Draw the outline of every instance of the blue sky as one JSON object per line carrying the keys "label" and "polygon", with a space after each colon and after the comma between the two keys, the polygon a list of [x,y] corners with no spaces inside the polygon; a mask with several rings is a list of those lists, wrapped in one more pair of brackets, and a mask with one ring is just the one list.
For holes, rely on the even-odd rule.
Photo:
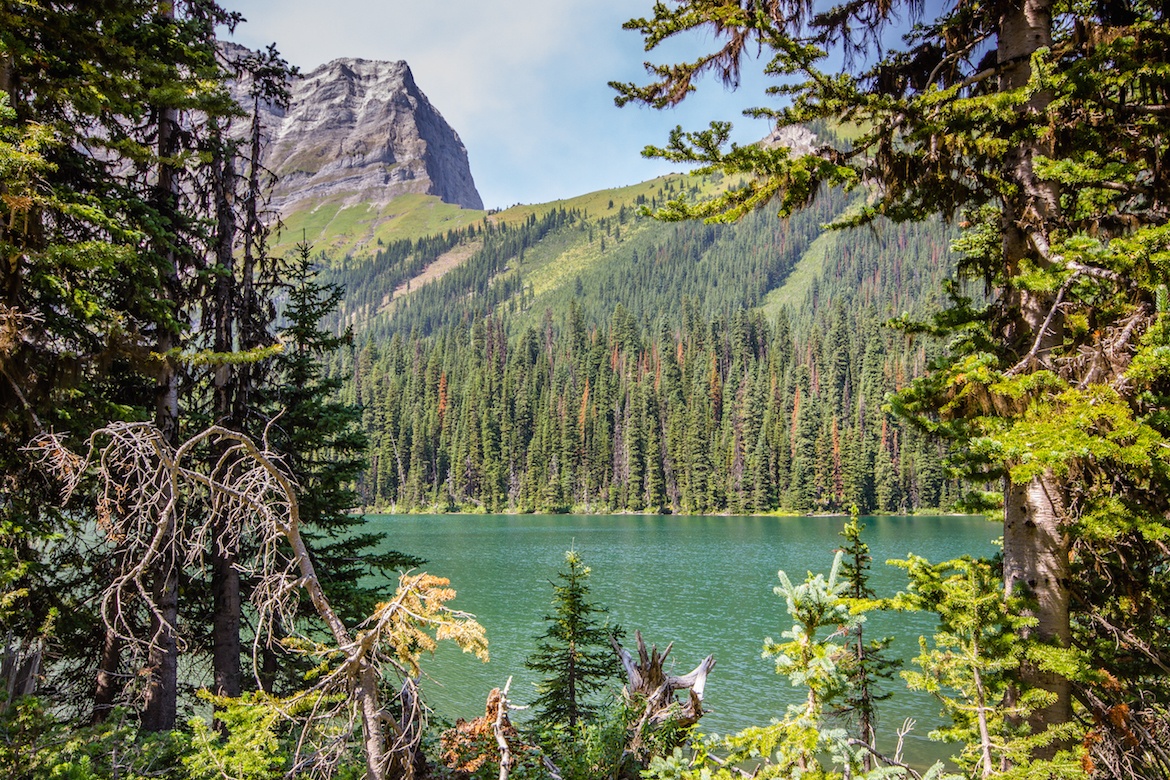
{"label": "blue sky", "polygon": [[[608,81],[642,80],[647,56],[637,33],[620,29],[626,19],[651,14],[652,0],[264,0],[225,0],[224,4],[247,17],[232,39],[257,49],[274,41],[288,61],[306,71],[339,56],[408,61],[420,88],[464,140],[478,189],[487,208],[542,202],[649,179],[675,168],[660,161],[642,159],[640,152],[646,144],[662,144],[674,125],[697,129],[712,119],[735,120],[737,141],[750,142],[767,134],[767,124],[740,116],[743,109],[764,101],[760,79],[729,95],[715,82],[706,83],[681,108],[660,112],[633,106],[616,109]],[[650,55],[657,62],[694,54],[706,41],[692,38]]]}

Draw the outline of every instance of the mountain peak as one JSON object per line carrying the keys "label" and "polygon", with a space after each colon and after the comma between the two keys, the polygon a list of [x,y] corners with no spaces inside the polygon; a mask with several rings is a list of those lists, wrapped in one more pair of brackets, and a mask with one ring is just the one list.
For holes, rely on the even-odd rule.
{"label": "mountain peak", "polygon": [[[337,201],[342,205],[383,205],[402,194],[427,194],[468,209],[484,208],[471,174],[466,151],[460,138],[420,90],[407,63],[340,57],[315,68],[292,82],[290,107],[284,111],[272,106],[262,107],[266,146],[263,163],[279,177],[272,193],[272,206],[285,215],[312,202]],[[238,100],[246,97],[249,84],[244,80],[232,86]],[[224,49],[229,55],[240,49],[229,43]]]}

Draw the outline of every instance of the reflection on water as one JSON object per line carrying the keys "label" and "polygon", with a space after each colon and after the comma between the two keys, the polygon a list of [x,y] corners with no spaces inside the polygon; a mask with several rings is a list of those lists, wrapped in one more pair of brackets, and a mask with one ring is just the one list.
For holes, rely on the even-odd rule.
{"label": "reflection on water", "polygon": [[[501,516],[411,515],[369,517],[370,530],[386,532],[390,548],[426,557],[426,571],[450,578],[459,595],[451,606],[475,614],[487,630],[492,661],[486,665],[447,646],[423,666],[432,679],[424,682],[424,696],[440,716],[450,719],[480,715],[489,690],[514,677],[512,690],[518,703],[533,698],[534,677],[523,665],[551,607],[551,583],[567,549],[574,547],[593,571],[590,583],[595,602],[609,607],[612,621],[662,647],[673,640],[674,673],[687,672],[710,652],[718,661],[708,683],[706,705],[713,711],[700,724],[706,733],[725,733],[767,722],[803,697],[760,656],[765,636],[777,637],[790,626],[783,599],[773,594],[778,569],[784,569],[793,580],[803,580],[805,572],[828,572],[844,518],[601,516]],[[976,517],[868,517],[864,536],[875,562],[870,583],[880,596],[891,595],[906,584],[902,571],[883,564],[889,558],[903,558],[911,552],[936,562],[963,555],[992,556],[1001,527]],[[926,744],[926,732],[939,722],[938,707],[930,697],[907,693],[899,680],[897,694],[879,709],[879,732],[890,735],[909,716],[919,721],[906,752],[918,760],[947,754],[948,749]],[[866,627],[871,636],[893,635],[895,652],[908,659],[918,652],[918,636],[934,632],[930,615],[871,615]]]}

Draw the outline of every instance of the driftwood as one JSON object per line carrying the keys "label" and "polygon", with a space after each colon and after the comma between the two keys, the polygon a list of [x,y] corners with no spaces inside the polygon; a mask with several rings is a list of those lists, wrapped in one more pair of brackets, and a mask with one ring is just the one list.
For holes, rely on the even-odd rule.
{"label": "driftwood", "polygon": [[[646,702],[645,723],[655,726],[671,721],[684,727],[696,724],[704,713],[702,704],[707,676],[715,665],[714,655],[708,655],[693,671],[681,676],[669,675],[663,669],[663,665],[673,646],[673,641],[660,654],[655,644],[648,652],[640,631],[635,631],[638,653],[638,661],[611,636],[610,641],[627,675],[626,696],[644,698]],[[676,691],[687,691],[687,699],[680,704],[674,695]]]}
{"label": "driftwood", "polygon": [[508,731],[514,731],[507,716],[508,694],[512,680],[510,676],[504,689],[499,695],[496,718],[493,726],[493,730],[500,753],[499,770],[499,780],[507,780],[513,763],[513,758],[508,739]]}
{"label": "driftwood", "polygon": [[[702,705],[707,676],[715,664],[714,655],[709,655],[690,673],[680,676],[666,674],[663,665],[673,646],[673,641],[660,654],[655,644],[648,652],[640,631],[635,631],[638,654],[637,660],[611,636],[610,641],[627,676],[627,684],[622,690],[627,702],[640,704],[643,708],[640,716],[631,729],[630,741],[625,751],[645,764],[648,759],[644,744],[644,735],[669,724],[683,731],[697,723],[704,713]],[[687,691],[686,699],[681,702],[675,696],[676,691]]]}

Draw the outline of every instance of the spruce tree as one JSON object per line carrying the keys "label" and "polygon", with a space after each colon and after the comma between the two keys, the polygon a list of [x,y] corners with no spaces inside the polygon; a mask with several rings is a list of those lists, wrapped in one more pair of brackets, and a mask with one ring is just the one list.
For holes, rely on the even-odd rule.
{"label": "spruce tree", "polygon": [[[0,250],[9,260],[0,271],[5,338],[0,357],[0,459],[9,478],[0,490],[0,532],[7,547],[9,522],[24,530],[11,544],[28,563],[21,585],[34,595],[30,617],[43,609],[54,613],[59,638],[73,630],[98,630],[96,615],[82,616],[76,606],[90,602],[84,591],[123,565],[119,552],[86,549],[94,536],[75,527],[90,520],[84,513],[53,515],[45,481],[25,472],[31,463],[19,450],[34,435],[55,428],[79,437],[113,419],[142,418],[156,412],[161,426],[173,433],[178,419],[181,353],[191,316],[192,291],[215,204],[197,198],[208,184],[209,126],[236,110],[228,97],[214,39],[214,28],[239,21],[211,0],[186,3],[177,14],[171,4],[137,0],[104,0],[90,3],[5,3],[0,9],[0,219]],[[156,626],[146,724],[161,729],[173,724],[177,686],[176,635],[177,563],[157,569],[148,579]],[[98,717],[118,694],[123,641],[108,629],[95,641],[74,635],[62,644],[78,650],[65,665],[92,666],[89,650],[99,648],[96,708]],[[70,543],[22,550],[43,530]],[[48,630],[42,614],[39,626],[12,626],[22,632]]]}
{"label": "spruce tree", "polygon": [[343,293],[338,286],[317,282],[310,245],[304,240],[297,245],[286,279],[288,302],[283,314],[285,323],[280,333],[283,349],[273,361],[274,385],[263,394],[271,418],[270,441],[275,450],[285,455],[287,467],[300,488],[299,500],[305,538],[309,539],[315,556],[329,576],[323,588],[344,619],[350,620],[369,614],[377,598],[377,591],[362,581],[375,573],[384,577],[395,570],[420,565],[423,559],[385,549],[384,535],[360,531],[365,520],[353,511],[361,503],[353,485],[366,466],[367,437],[360,426],[361,409],[336,399],[343,379],[325,374],[324,360],[329,354],[352,345],[349,331],[337,336],[321,329],[321,321],[335,310]]}
{"label": "spruce tree", "polygon": [[[1101,619],[1121,595],[1161,590],[1165,577],[1137,564],[1165,532],[1169,393],[1165,307],[1169,173],[1163,162],[1168,131],[1170,9],[1156,2],[1073,4],[1044,0],[948,4],[839,2],[822,7],[804,0],[683,0],[655,5],[653,17],[629,21],[651,48],[689,32],[710,33],[716,50],[682,64],[649,65],[650,84],[617,84],[619,103],[633,101],[665,109],[685,99],[703,73],[737,84],[750,53],[764,51],[765,71],[782,82],[769,93],[788,100],[748,112],[787,128],[814,122],[823,134],[812,150],[729,144],[731,125],[720,121],[699,132],[674,131],[667,145],[648,154],[743,178],[745,184],[698,203],[675,200],[662,216],[729,221],[772,202],[785,215],[816,201],[830,186],[873,185],[871,201],[838,222],[839,226],[923,219],[937,213],[962,225],[962,273],[982,280],[993,293],[983,307],[952,287],[950,310],[927,324],[904,320],[905,327],[954,336],[948,357],[899,404],[903,412],[969,446],[971,476],[1002,482],[1004,589],[1029,597],[1021,609],[1036,620],[1021,631],[1021,639],[1048,647],[1020,660],[1020,685],[1052,695],[1028,720],[1037,738],[1047,727],[1073,721],[1073,685],[1085,701],[1091,668],[1118,669],[1125,659],[1106,647],[1144,626],[1155,601],[1105,629]],[[1079,668],[1057,660],[1074,642],[1096,644],[1102,654]],[[1126,706],[1149,706],[1143,683],[1103,694]],[[886,33],[908,13],[917,21],[899,44]],[[1166,662],[1158,656],[1139,677],[1158,678]],[[1064,744],[1048,741],[1034,756],[1049,759]]]}
{"label": "spruce tree", "polygon": [[[846,643],[847,659],[841,663],[846,671],[848,686],[843,698],[842,712],[855,719],[859,739],[876,749],[876,704],[891,697],[892,691],[881,691],[881,685],[889,681],[902,664],[900,660],[889,657],[888,649],[893,637],[866,640],[864,633],[864,621],[852,625]],[[845,542],[841,549],[842,556],[841,577],[847,585],[845,595],[859,605],[866,605],[874,599],[875,593],[869,584],[869,572],[872,562],[869,547],[861,538],[865,526],[859,520],[857,507],[853,506],[849,521],[840,533]],[[872,756],[866,753],[861,760],[867,772],[873,766]]]}
{"label": "spruce tree", "polygon": [[619,660],[608,642],[611,635],[620,637],[620,630],[611,630],[603,623],[597,622],[609,612],[590,601],[588,581],[591,572],[574,549],[565,552],[565,568],[557,572],[559,583],[553,583],[553,613],[544,617],[548,627],[539,640],[536,651],[526,659],[526,667],[544,676],[537,687],[539,695],[534,703],[537,722],[546,725],[566,725],[572,727],[595,716],[598,710],[593,696],[620,673]]}

